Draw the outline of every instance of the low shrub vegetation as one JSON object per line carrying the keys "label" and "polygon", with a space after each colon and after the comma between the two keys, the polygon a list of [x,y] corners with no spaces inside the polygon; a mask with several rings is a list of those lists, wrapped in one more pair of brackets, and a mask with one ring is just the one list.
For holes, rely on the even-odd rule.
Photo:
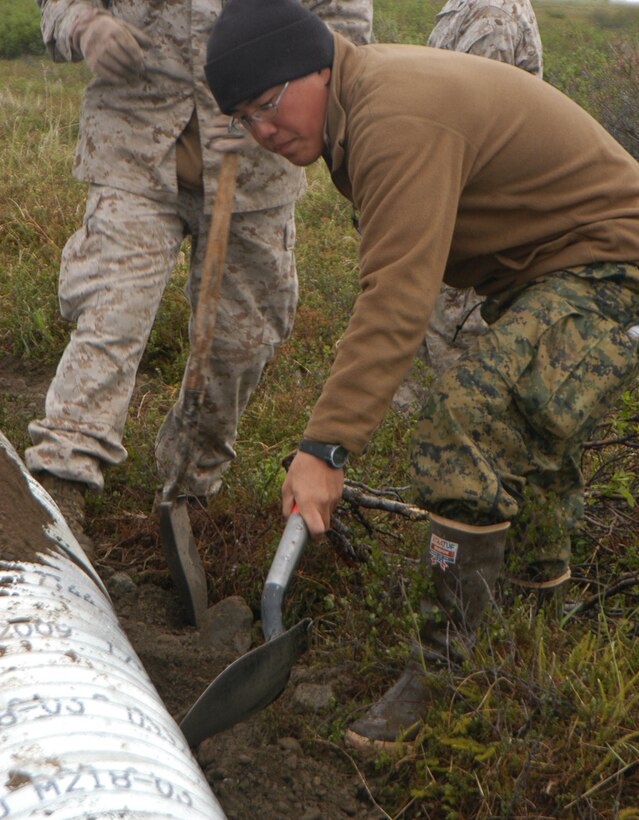
{"label": "low shrub vegetation", "polygon": [[3,23],[0,27],[0,58],[8,59],[28,55],[38,55],[44,53],[44,47],[40,31],[38,10],[34,0],[0,0],[0,19]]}

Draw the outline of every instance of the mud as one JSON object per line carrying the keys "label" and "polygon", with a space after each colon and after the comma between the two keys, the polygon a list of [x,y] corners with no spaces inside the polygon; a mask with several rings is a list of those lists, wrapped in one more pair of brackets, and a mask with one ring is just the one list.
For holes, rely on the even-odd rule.
{"label": "mud", "polygon": [[3,448],[0,448],[0,559],[7,561],[39,561],[38,553],[49,552],[56,543],[45,533],[45,527],[53,522],[52,516],[35,498],[28,489],[27,480],[16,463]]}

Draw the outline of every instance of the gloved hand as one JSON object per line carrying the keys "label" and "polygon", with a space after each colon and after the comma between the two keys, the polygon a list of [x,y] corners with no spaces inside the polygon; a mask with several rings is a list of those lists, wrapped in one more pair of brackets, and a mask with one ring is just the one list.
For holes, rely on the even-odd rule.
{"label": "gloved hand", "polygon": [[212,136],[208,146],[221,153],[234,152],[240,152],[251,143],[251,139],[247,132],[229,132],[228,127],[231,120],[225,115],[219,114],[215,119],[209,132]]}
{"label": "gloved hand", "polygon": [[87,9],[78,16],[72,33],[73,48],[81,53],[94,75],[110,83],[119,83],[128,81],[141,75],[144,69],[144,56],[143,49],[151,46],[151,39],[141,30],[98,9]]}

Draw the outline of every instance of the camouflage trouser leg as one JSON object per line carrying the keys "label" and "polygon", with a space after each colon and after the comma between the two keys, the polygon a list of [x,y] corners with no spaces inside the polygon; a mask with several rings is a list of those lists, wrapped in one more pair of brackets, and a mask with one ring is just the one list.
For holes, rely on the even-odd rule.
{"label": "camouflage trouser leg", "polygon": [[436,375],[440,375],[457,360],[462,353],[474,344],[479,336],[486,332],[487,326],[481,315],[479,307],[482,301],[472,289],[459,290],[443,283],[436,301],[419,355],[429,365]]}
{"label": "camouflage trouser leg", "polygon": [[[240,416],[276,348],[291,333],[297,302],[297,279],[294,254],[295,229],[293,204],[265,211],[234,214],[222,285],[222,298],[217,311],[213,348],[207,374],[208,380],[197,438],[184,490],[195,495],[208,495],[216,492],[220,477],[235,455],[233,448]],[[156,443],[156,458],[160,477],[165,478],[175,454],[181,399],[171,410],[159,432]],[[194,242],[191,276],[186,292],[193,305],[196,298],[204,255],[206,235],[204,231]]]}
{"label": "camouflage trouser leg", "polygon": [[[560,536],[571,531],[581,518],[583,507],[583,481],[580,466],[581,447],[596,423],[638,374],[637,342],[628,336],[626,329],[639,321],[639,296],[623,283],[624,265],[610,264],[546,275],[519,291],[507,305],[488,304],[483,313],[492,322],[486,334],[434,383],[415,434],[411,454],[413,476],[419,500],[428,509],[453,520],[480,525],[516,520],[529,498],[544,509],[561,543],[548,544],[543,532],[532,548],[565,559],[568,542]],[[609,270],[611,278],[586,278],[604,274]]]}
{"label": "camouflage trouser leg", "polygon": [[30,471],[47,470],[62,478],[84,482],[96,489],[103,488],[102,464],[119,464],[127,457],[122,442],[125,421],[138,367],[167,281],[173,268],[184,234],[184,224],[178,217],[175,206],[104,186],[90,186],[83,225],[69,240],[62,253],[59,287],[60,310],[63,317],[77,323],[47,394],[45,408],[46,418],[31,422],[29,429],[34,446],[26,450],[25,459]]}
{"label": "camouflage trouser leg", "polygon": [[[168,278],[172,273],[183,238],[191,233],[194,248],[191,278],[196,288],[210,217],[202,213],[202,196],[182,190],[177,204],[159,202],[104,186],[91,186],[83,227],[70,238],[62,254],[59,291],[62,316],[77,323],[46,397],[46,418],[28,425],[34,445],[24,455],[31,471],[47,470],[63,478],[85,482],[97,490],[103,487],[102,465],[123,463],[127,455],[122,443],[125,421],[138,367]],[[206,493],[231,457],[238,417],[276,343],[290,332],[297,296],[297,284],[293,257],[294,225],[292,204],[257,214],[237,214],[233,216],[214,358],[216,378],[211,380],[204,416],[203,433],[197,451],[200,475],[193,483],[193,493]],[[172,413],[163,430],[172,430]]]}

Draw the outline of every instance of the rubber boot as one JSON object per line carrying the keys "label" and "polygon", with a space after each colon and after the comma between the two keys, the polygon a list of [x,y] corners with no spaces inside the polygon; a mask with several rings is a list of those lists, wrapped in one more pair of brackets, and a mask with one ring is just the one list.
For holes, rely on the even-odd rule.
{"label": "rubber boot", "polygon": [[42,471],[33,475],[36,479],[52,498],[58,507],[74,536],[82,548],[89,561],[93,562],[95,558],[95,548],[93,540],[85,533],[85,496],[87,485],[77,481],[62,479],[46,471]]}
{"label": "rubber boot", "polygon": [[422,623],[419,634],[420,643],[413,646],[410,659],[400,678],[362,717],[350,726],[345,739],[348,744],[361,750],[380,749],[401,749],[417,736],[425,709],[432,697],[432,685],[426,685],[424,669],[441,670],[444,665],[457,665],[468,653],[473,641],[473,634],[484,612],[493,600],[494,585],[503,565],[505,540],[509,522],[488,526],[467,525],[431,514],[428,552],[424,563],[429,566],[435,597],[425,596],[421,603]]}
{"label": "rubber boot", "polygon": [[554,617],[560,618],[563,612],[568,582],[571,577],[571,569],[567,561],[560,559],[544,559],[531,562],[517,576],[509,575],[508,581],[523,592],[531,592],[536,596],[535,607],[536,612],[542,610]]}
{"label": "rubber boot", "polygon": [[508,582],[514,585],[518,593],[529,594],[534,599],[536,611],[543,610],[550,614],[561,615],[570,577],[571,539],[572,521],[578,516],[581,500],[576,505],[570,503],[570,496],[564,499],[529,484],[524,490],[517,520],[509,532],[506,543],[505,576]]}

